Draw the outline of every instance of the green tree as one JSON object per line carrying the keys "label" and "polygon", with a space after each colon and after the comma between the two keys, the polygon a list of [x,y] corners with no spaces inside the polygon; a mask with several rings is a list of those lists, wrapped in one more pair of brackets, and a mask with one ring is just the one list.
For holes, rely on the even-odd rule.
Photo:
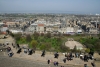
{"label": "green tree", "polygon": [[91,52],[90,51],[90,49],[88,48],[84,51],[87,53]]}
{"label": "green tree", "polygon": [[47,38],[51,38],[51,33],[49,31],[46,35]]}
{"label": "green tree", "polygon": [[97,42],[95,45],[95,50],[100,53],[100,42]]}
{"label": "green tree", "polygon": [[34,49],[35,51],[37,44],[38,46],[38,42],[36,40],[32,40],[29,46],[29,47]]}
{"label": "green tree", "polygon": [[26,42],[26,38],[25,37],[21,37],[19,41],[17,42],[20,44],[25,44]]}
{"label": "green tree", "polygon": [[16,33],[18,34],[14,34],[14,38],[17,40],[19,40],[21,38],[22,34],[20,33]]}
{"label": "green tree", "polygon": [[49,43],[43,43],[42,45],[41,43],[40,49],[43,50],[50,50],[51,48],[51,44]]}
{"label": "green tree", "polygon": [[64,45],[60,45],[60,51],[65,52],[71,51],[70,50],[70,48]]}
{"label": "green tree", "polygon": [[34,33],[33,35],[35,40],[37,40],[39,36],[39,33],[35,32]]}
{"label": "green tree", "polygon": [[30,34],[26,35],[26,40],[27,42],[31,42],[32,39],[30,35],[28,35]]}
{"label": "green tree", "polygon": [[77,52],[77,46],[75,45],[72,51],[73,52]]}

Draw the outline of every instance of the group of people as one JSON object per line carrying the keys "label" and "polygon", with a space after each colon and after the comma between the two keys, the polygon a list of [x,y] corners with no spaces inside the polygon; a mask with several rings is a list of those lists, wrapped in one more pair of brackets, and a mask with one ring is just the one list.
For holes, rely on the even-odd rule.
{"label": "group of people", "polygon": [[54,61],[54,65],[57,66],[58,66],[59,62],[58,64],[58,61]]}
{"label": "group of people", "polygon": [[[65,59],[64,57],[63,61],[65,64],[67,59],[68,61],[71,60],[69,61],[73,60],[73,57],[83,59],[81,60],[88,61],[90,58],[91,60],[92,55],[91,57],[87,55],[82,56],[81,57],[79,53],[75,53],[75,55],[71,54],[73,53],[67,53],[69,54],[65,54]],[[11,57],[14,55],[14,54],[11,49],[11,47],[9,47],[9,43],[5,44],[8,45],[7,50],[8,56]],[[26,49],[25,48],[24,53],[28,53],[28,55],[32,55],[33,53],[34,52],[35,54],[35,51],[32,50],[34,49]],[[21,53],[22,51],[22,47],[21,49],[18,43],[16,46],[18,48],[17,53]],[[59,55],[59,53],[57,52],[53,55],[55,56],[53,57],[58,59]],[[44,57],[46,53],[45,50],[43,50],[41,56],[42,57]],[[58,64],[58,61],[54,61],[54,65],[57,66],[58,66],[59,62]],[[48,62],[49,65],[51,61],[50,60],[46,61]],[[15,48],[15,45],[12,43],[13,48]],[[94,63],[91,63],[92,66],[94,66]],[[83,65],[86,67],[88,65]],[[60,66],[63,67],[65,66]]]}
{"label": "group of people", "polygon": [[[54,66],[58,66],[59,62],[58,64],[58,61],[55,61],[53,62]],[[51,60],[48,60],[47,63],[50,64]],[[65,66],[60,66],[63,67]]]}
{"label": "group of people", "polygon": [[65,64],[67,58],[68,62],[70,59],[70,61],[73,60],[74,55],[73,57],[72,53],[68,53],[70,54],[65,54],[66,59],[65,57],[63,60]]}
{"label": "group of people", "polygon": [[[58,64],[58,61],[54,61],[54,66],[58,66],[59,62]],[[47,63],[50,64],[51,60],[48,60]]]}
{"label": "group of people", "polygon": [[80,56],[80,59],[84,61],[84,62],[88,62],[89,59],[93,60],[93,56],[91,55],[82,55],[84,56]]}
{"label": "group of people", "polygon": [[12,57],[14,54],[11,49],[11,47],[7,47],[7,52],[9,57]]}
{"label": "group of people", "polygon": [[[53,62],[54,66],[58,66],[59,62],[58,64],[58,61],[55,61]],[[50,64],[51,60],[48,60],[47,63]]]}

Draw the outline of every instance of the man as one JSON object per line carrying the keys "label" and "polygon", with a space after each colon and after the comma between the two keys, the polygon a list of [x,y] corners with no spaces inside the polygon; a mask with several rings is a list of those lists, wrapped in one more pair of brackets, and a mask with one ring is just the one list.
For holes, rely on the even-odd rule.
{"label": "man", "polygon": [[95,63],[93,62],[91,62],[92,67],[95,67]]}
{"label": "man", "polygon": [[64,63],[66,63],[66,58],[63,59]]}
{"label": "man", "polygon": [[45,54],[45,50],[43,50],[41,57],[43,56],[44,58]]}
{"label": "man", "polygon": [[23,50],[20,48],[18,48],[20,49],[16,52],[19,53]]}
{"label": "man", "polygon": [[47,61],[49,65],[50,61],[50,60]]}

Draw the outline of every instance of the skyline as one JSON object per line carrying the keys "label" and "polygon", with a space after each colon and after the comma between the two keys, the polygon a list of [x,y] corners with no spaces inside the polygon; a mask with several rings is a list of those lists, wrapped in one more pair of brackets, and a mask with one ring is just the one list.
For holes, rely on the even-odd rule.
{"label": "skyline", "polygon": [[68,13],[72,14],[70,13],[77,14],[91,14],[89,13],[93,14],[97,14],[96,13],[100,14],[100,6],[99,8],[100,4],[100,0],[73,0],[75,1],[71,0],[0,0],[0,13]]}

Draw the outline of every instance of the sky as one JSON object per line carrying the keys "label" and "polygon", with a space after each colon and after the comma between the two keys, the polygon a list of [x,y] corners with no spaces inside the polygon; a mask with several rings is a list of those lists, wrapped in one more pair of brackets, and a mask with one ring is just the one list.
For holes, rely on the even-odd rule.
{"label": "sky", "polygon": [[89,13],[93,14],[97,14],[96,13],[100,14],[100,0],[0,0],[0,13],[76,13],[91,14]]}

